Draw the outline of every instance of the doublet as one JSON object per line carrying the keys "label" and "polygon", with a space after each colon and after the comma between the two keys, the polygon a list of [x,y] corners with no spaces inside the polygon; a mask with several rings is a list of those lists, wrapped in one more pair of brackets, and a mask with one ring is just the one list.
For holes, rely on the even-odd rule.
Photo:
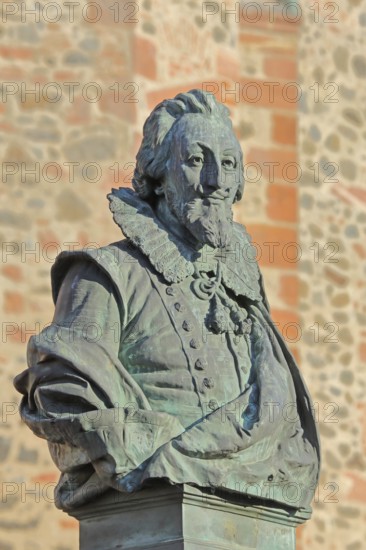
{"label": "doublet", "polygon": [[[236,223],[233,230],[242,256],[235,257],[237,247],[229,250],[227,257],[213,255],[204,261],[196,252],[174,238],[156,219],[150,207],[130,190],[119,190],[111,194],[111,208],[115,219],[128,238],[103,248],[60,254],[52,270],[53,295],[56,305],[55,316],[51,327],[30,341],[28,359],[29,369],[17,377],[16,388],[24,394],[21,408],[23,419],[38,436],[48,439],[51,453],[62,474],[56,493],[57,506],[67,509],[77,506],[110,487],[123,491],[137,490],[152,479],[162,478],[174,483],[189,483],[206,487],[224,487],[284,503],[283,491],[267,487],[269,480],[280,487],[296,479],[304,489],[291,506],[308,506],[315,488],[318,472],[318,440],[308,393],[292,357],[271,320],[257,263],[243,260],[243,249],[251,244],[244,229]],[[210,290],[219,264],[222,275],[219,304],[226,320],[221,331],[212,330],[208,322],[213,300],[200,298],[195,290],[198,276]],[[280,408],[291,402],[298,404],[298,421],[291,424],[279,416],[271,426],[263,412],[268,402],[277,402]],[[253,326],[253,330],[238,331],[233,319],[241,311]]]}
{"label": "doublet", "polygon": [[[205,326],[208,304],[195,296],[191,289],[194,278],[189,276],[181,283],[166,283],[161,276],[152,270],[141,253],[125,240],[96,252],[68,254],[59,259],[57,270],[68,275],[59,275],[64,282],[62,293],[68,292],[72,285],[80,300],[92,311],[97,310],[93,303],[101,307],[98,291],[82,290],[83,269],[94,276],[96,281],[109,278],[116,290],[118,317],[111,314],[108,308],[103,309],[107,316],[101,325],[113,333],[115,346],[120,362],[141,389],[153,409],[175,415],[185,427],[189,425],[238,396],[248,383],[251,365],[250,354],[250,338],[243,336],[238,336],[231,330],[216,335]],[[84,328],[85,339],[97,339],[97,333],[88,335]],[[81,322],[74,319],[70,326],[76,325]],[[75,284],[76,273],[80,282]],[[55,290],[58,297],[60,290]],[[90,323],[97,320],[90,318]],[[99,338],[104,338],[100,331]],[[129,261],[125,262],[127,253]]]}

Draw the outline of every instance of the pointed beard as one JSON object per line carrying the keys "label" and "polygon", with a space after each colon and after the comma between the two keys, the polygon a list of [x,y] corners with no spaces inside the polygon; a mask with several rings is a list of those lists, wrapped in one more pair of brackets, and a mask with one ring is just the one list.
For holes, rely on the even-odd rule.
{"label": "pointed beard", "polygon": [[223,248],[229,245],[232,237],[233,224],[231,207],[224,200],[214,204],[209,202],[209,199],[204,200],[200,199],[194,199],[185,205],[183,209],[182,221],[186,227],[191,233],[200,243],[210,245],[215,248]]}

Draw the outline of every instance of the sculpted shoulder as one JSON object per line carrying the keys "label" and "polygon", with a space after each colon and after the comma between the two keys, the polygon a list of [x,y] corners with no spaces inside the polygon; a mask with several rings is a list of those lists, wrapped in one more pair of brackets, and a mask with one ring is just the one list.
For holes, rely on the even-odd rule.
{"label": "sculpted shoulder", "polygon": [[133,282],[137,283],[137,279],[148,277],[145,272],[146,260],[141,252],[127,239],[121,240],[99,248],[86,248],[81,250],[71,251],[65,251],[59,254],[51,270],[52,291],[54,303],[56,302],[59,291],[63,281],[66,275],[74,264],[81,261],[91,262],[95,265],[111,279],[121,291],[121,283],[126,288]]}

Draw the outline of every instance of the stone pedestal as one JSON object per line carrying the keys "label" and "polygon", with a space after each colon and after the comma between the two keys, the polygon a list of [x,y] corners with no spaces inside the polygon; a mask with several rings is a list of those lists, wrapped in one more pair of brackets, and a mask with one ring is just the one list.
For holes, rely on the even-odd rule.
{"label": "stone pedestal", "polygon": [[94,502],[73,511],[71,515],[80,521],[80,550],[154,550],[208,550],[212,549],[229,550],[295,550],[295,530],[298,525],[310,518],[310,512],[272,505],[246,496],[220,492],[215,494],[186,485],[178,486],[158,485],[160,486],[148,488],[131,495],[110,491]]}

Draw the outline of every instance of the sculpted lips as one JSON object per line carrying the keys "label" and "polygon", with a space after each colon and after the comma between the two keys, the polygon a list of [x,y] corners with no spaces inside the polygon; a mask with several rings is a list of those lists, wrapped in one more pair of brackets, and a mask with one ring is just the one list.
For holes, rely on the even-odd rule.
{"label": "sculpted lips", "polygon": [[218,189],[212,193],[207,194],[203,195],[203,200],[207,202],[207,201],[216,204],[216,203],[226,199],[229,195],[229,190]]}

